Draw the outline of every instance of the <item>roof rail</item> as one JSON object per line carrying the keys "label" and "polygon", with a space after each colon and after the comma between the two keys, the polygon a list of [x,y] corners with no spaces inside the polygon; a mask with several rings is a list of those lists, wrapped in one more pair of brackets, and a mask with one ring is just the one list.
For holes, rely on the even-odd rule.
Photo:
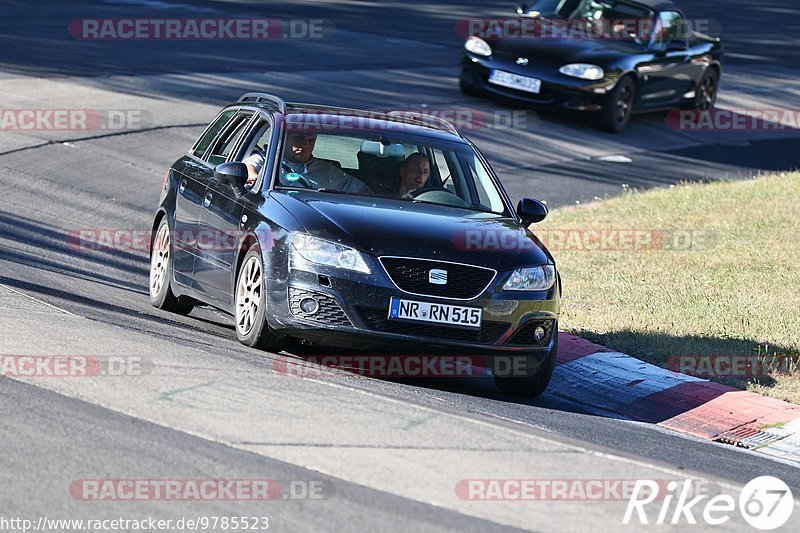
{"label": "roof rail", "polygon": [[286,104],[284,100],[277,96],[268,93],[250,92],[243,95],[237,100],[241,102],[253,101],[257,103],[268,102],[277,106],[280,112],[285,113],[286,111]]}
{"label": "roof rail", "polygon": [[412,121],[426,123],[429,125],[435,125],[457,136],[461,137],[460,132],[448,121],[439,117],[429,115],[419,112],[397,110],[386,112],[387,115],[395,117],[402,117]]}

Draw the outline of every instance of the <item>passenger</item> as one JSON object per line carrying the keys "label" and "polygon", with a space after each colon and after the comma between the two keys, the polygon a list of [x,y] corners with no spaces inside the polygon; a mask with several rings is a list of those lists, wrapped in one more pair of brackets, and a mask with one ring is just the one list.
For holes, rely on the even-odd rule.
{"label": "passenger", "polygon": [[430,164],[426,155],[418,152],[410,155],[400,164],[399,171],[401,179],[398,192],[398,196],[402,198],[409,199],[413,198],[410,193],[425,186],[427,184],[430,174]]}

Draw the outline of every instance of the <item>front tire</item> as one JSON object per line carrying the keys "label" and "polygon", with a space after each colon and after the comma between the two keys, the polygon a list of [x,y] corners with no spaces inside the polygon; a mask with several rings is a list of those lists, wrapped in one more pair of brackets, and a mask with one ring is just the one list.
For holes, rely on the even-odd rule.
{"label": "front tire", "polygon": [[483,96],[483,92],[472,84],[469,79],[470,75],[464,70],[462,70],[459,79],[459,86],[460,90],[464,95],[474,97],[479,97]]}
{"label": "front tire", "polygon": [[628,123],[632,112],[635,99],[635,85],[633,80],[629,75],[621,79],[609,94],[606,102],[599,114],[599,124],[601,128],[614,133],[618,133],[622,131]]}
{"label": "front tire", "polygon": [[241,343],[247,346],[274,352],[282,350],[285,344],[285,337],[281,337],[275,334],[269,327],[266,320],[266,282],[261,252],[259,247],[255,246],[249,250],[242,262],[237,278],[234,297],[235,316],[237,337]]}
{"label": "front tire", "polygon": [[695,95],[694,108],[703,111],[710,111],[715,105],[717,96],[719,80],[719,73],[712,67],[707,69],[697,86]]}
{"label": "front tire", "polygon": [[166,311],[186,315],[194,308],[193,301],[178,299],[171,289],[171,282],[173,275],[173,250],[170,231],[166,216],[161,221],[151,244],[149,285],[150,301],[153,306]]}
{"label": "front tire", "polygon": [[[545,359],[538,365],[538,369],[534,374],[523,376],[505,376],[493,375],[493,379],[498,390],[506,394],[528,397],[535,397],[541,395],[547,388],[551,379],[555,365],[558,351],[558,339],[557,327],[552,334],[556,335],[552,348]],[[528,365],[536,365],[535,357],[528,355],[526,356],[510,356],[513,357],[523,357],[526,366],[523,368],[532,368]]]}

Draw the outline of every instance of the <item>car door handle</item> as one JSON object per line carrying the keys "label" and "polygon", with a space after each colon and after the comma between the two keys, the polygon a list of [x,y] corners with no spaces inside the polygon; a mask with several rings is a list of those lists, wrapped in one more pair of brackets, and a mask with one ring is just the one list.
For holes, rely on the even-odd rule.
{"label": "car door handle", "polygon": [[182,193],[183,193],[186,187],[187,182],[186,179],[183,179],[180,183],[179,188],[179,192]]}
{"label": "car door handle", "polygon": [[204,200],[203,205],[206,208],[210,206],[213,197],[212,193],[207,193]]}

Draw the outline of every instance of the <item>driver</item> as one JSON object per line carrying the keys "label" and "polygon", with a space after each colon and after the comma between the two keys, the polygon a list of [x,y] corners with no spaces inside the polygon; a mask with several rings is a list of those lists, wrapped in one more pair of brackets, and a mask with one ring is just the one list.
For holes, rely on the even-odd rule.
{"label": "driver", "polygon": [[[371,190],[362,182],[329,162],[313,157],[313,150],[316,142],[317,134],[313,132],[301,132],[295,131],[287,134],[280,174],[280,181],[282,185],[297,185],[317,189],[322,188],[357,194],[372,194]],[[264,152],[256,151],[245,160],[250,174],[257,176],[265,160]]]}
{"label": "driver", "polygon": [[399,173],[401,178],[398,193],[398,197],[407,199],[413,198],[410,193],[425,186],[430,176],[430,165],[427,155],[417,152],[410,155],[400,164]]}
{"label": "driver", "polygon": [[371,194],[371,190],[361,181],[330,163],[313,157],[313,151],[317,137],[315,132],[289,132],[287,136],[281,173],[281,183],[285,185],[293,185],[297,183],[314,188],[324,188],[351,193],[360,193]]}

